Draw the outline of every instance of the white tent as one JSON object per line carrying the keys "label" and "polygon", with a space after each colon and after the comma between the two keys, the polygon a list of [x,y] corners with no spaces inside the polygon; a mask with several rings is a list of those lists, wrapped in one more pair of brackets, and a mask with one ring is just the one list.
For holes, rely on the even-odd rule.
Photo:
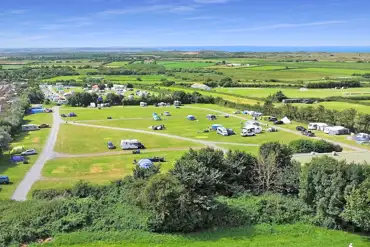
{"label": "white tent", "polygon": [[291,124],[291,122],[289,118],[285,117],[281,120],[284,124]]}

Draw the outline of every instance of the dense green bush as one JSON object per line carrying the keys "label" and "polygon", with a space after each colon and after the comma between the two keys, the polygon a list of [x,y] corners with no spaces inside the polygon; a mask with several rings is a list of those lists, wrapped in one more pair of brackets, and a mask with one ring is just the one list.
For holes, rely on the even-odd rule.
{"label": "dense green bush", "polygon": [[295,153],[308,153],[312,152],[323,153],[327,153],[335,151],[336,152],[340,152],[342,151],[342,147],[338,145],[328,142],[324,140],[320,140],[316,141],[300,139],[301,140],[295,140],[290,142],[289,144],[289,148]]}
{"label": "dense green bush", "polygon": [[[352,192],[357,189],[360,185],[370,174],[370,167],[366,165],[348,164],[344,161],[339,161],[338,160],[325,156],[319,158],[315,158],[309,163],[303,166],[301,175],[300,188],[300,198],[309,206],[315,210],[315,219],[316,223],[322,226],[333,228],[346,228],[349,223],[341,216],[346,204],[346,198],[349,197]],[[354,194],[352,199],[356,200]]]}

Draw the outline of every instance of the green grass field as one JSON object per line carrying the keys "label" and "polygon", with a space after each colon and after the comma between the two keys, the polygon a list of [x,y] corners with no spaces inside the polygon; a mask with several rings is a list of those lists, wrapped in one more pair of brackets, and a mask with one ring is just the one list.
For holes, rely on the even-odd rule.
{"label": "green grass field", "polygon": [[[37,159],[39,155],[31,156],[28,164],[19,163],[15,164],[9,162],[10,156],[7,154],[0,158],[0,174],[9,176],[12,184],[6,185],[1,185],[0,195],[0,199],[9,199],[13,193],[17,186],[21,181],[26,173],[34,163]],[[35,148],[39,152],[41,152],[46,141],[49,133],[50,129],[42,129],[38,131],[22,132],[14,139],[11,145],[12,147],[19,146],[23,146],[27,149]],[[52,115],[50,114],[43,113],[41,114],[29,115],[24,118],[25,123],[34,124],[39,124],[43,123],[50,124],[52,123]]]}
{"label": "green grass field", "polygon": [[273,247],[334,247],[347,246],[352,242],[354,247],[367,247],[370,243],[369,239],[365,237],[340,231],[329,230],[309,225],[298,224],[292,225],[271,226],[266,224],[245,228],[224,229],[188,234],[158,234],[134,230],[123,232],[90,233],[86,232],[79,232],[61,235],[57,235],[52,243],[41,246],[60,247],[83,247],[87,246],[96,247],[119,247],[123,246],[132,247],[145,247],[149,246],[164,247],[176,247],[180,246],[191,247],[264,247],[270,246]]}
{"label": "green grass field", "polygon": [[64,158],[54,159],[47,162],[42,172],[43,180],[38,181],[31,190],[53,188],[69,188],[81,180],[88,181],[95,184],[106,184],[112,181],[121,179],[126,176],[131,175],[134,168],[133,161],[156,156],[165,157],[166,162],[160,163],[161,171],[166,172],[173,167],[174,162],[184,154],[187,150],[179,151],[149,152],[144,150],[141,154],[126,154],[107,156],[73,158]]}
{"label": "green grass field", "polygon": [[158,65],[162,65],[167,68],[171,69],[172,68],[196,68],[209,67],[215,65],[212,63],[201,62],[189,61],[158,61],[157,63]]}
{"label": "green grass field", "polygon": [[[161,79],[165,79],[169,80],[176,81],[176,78],[164,76],[165,75],[139,75],[135,76],[117,75],[99,75],[89,76],[82,74],[84,75],[66,76],[59,76],[44,80],[42,81],[48,82],[52,82],[68,80],[74,80],[82,82],[85,78],[103,78],[106,80],[111,81],[114,83],[119,83],[148,84],[157,84],[161,83]],[[140,80],[137,79],[140,78]]]}
{"label": "green grass field", "polygon": [[107,142],[112,141],[117,146],[117,150],[119,150],[120,141],[124,139],[136,139],[142,142],[148,150],[153,149],[175,149],[202,146],[196,143],[159,136],[131,132],[87,127],[83,126],[76,126],[65,124],[60,127],[60,129],[55,149],[56,152],[71,154],[83,154],[109,152],[107,148]]}
{"label": "green grass field", "polygon": [[265,98],[277,92],[278,91],[282,91],[287,97],[292,98],[321,98],[333,96],[337,96],[350,97],[351,95],[355,96],[355,93],[359,93],[370,96],[370,88],[360,88],[338,89],[309,89],[305,91],[301,91],[300,89],[292,88],[217,88],[213,90],[221,93],[230,93],[242,96],[256,97]]}

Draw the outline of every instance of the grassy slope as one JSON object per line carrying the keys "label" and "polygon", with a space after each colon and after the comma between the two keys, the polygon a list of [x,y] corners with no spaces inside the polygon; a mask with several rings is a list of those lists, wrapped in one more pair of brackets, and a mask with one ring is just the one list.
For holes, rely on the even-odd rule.
{"label": "grassy slope", "polygon": [[234,247],[265,247],[269,246],[274,247],[314,247],[322,246],[329,247],[348,246],[350,242],[356,247],[362,247],[369,246],[370,243],[368,239],[352,234],[339,231],[328,230],[308,225],[298,224],[293,225],[274,226],[264,225],[259,225],[247,228],[223,229],[215,231],[196,233],[184,235],[157,234],[137,231],[132,231],[116,233],[89,233],[83,232],[60,235],[55,238],[55,242],[44,246],[56,247],[63,246],[80,247],[84,246],[99,247],[107,246],[108,247],[119,247],[123,246],[136,247],[152,246],[161,247],[176,247],[180,246],[199,247],[223,247],[227,246]]}
{"label": "grassy slope", "polygon": [[[31,156],[28,164],[19,163],[17,164],[13,164],[9,162],[10,155],[5,154],[0,160],[0,174],[9,176],[10,179],[13,184],[5,185],[1,185],[0,195],[0,199],[9,199],[13,193],[17,186],[22,180],[27,171],[29,170],[37,159],[39,155]],[[20,133],[11,144],[13,146],[23,146],[29,149],[34,148],[40,153],[47,139],[50,129],[42,129],[38,131],[24,132]],[[33,124],[39,124],[43,123],[50,124],[52,123],[52,114],[42,113],[44,114],[27,115],[24,119],[26,123]]]}

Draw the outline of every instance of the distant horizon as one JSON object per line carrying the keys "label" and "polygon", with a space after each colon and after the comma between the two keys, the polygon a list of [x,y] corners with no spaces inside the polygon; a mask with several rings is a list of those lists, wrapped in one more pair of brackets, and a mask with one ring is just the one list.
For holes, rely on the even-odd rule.
{"label": "distant horizon", "polygon": [[190,52],[214,51],[223,52],[340,52],[345,52],[349,53],[354,52],[363,52],[367,53],[370,52],[370,45],[364,46],[336,46],[332,45],[310,46],[282,46],[278,45],[274,46],[250,45],[237,45],[215,46],[199,46],[195,45],[183,46],[177,46],[172,46],[102,46],[68,47],[40,47],[8,48],[0,48],[0,52],[5,52],[10,51],[14,52],[45,51],[55,50],[64,51],[72,50],[77,51],[84,51],[88,50],[95,51],[121,51],[142,52],[146,51],[161,52],[171,51]]}

